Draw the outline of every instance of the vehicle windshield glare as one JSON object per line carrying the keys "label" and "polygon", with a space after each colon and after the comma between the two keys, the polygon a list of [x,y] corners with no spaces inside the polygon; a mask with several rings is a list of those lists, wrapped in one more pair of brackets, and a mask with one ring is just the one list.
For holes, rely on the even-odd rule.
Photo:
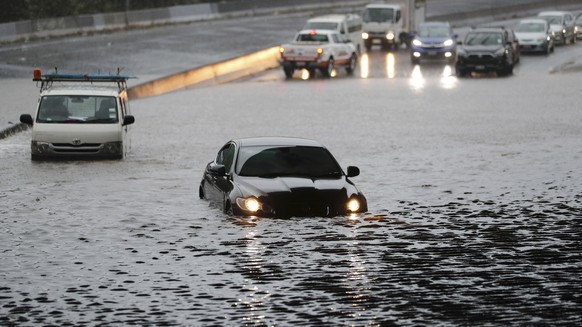
{"label": "vehicle windshield glare", "polygon": [[467,34],[465,45],[503,45],[502,39],[503,41],[502,34],[497,32],[471,32]]}
{"label": "vehicle windshield glare", "polygon": [[86,124],[97,123],[101,124],[106,123],[118,123],[118,117],[115,97],[107,96],[87,96],[65,95],[48,95],[41,98],[40,104],[37,116],[36,121],[40,123],[84,123]]}
{"label": "vehicle windshield glare", "polygon": [[332,30],[337,30],[338,23],[328,22],[308,22],[304,27],[303,29],[310,30],[308,29],[313,29]]}
{"label": "vehicle windshield glare", "polygon": [[515,31],[518,32],[543,32],[545,31],[545,27],[543,23],[537,23],[532,22],[528,23],[521,23],[517,25]]}
{"label": "vehicle windshield glare", "polygon": [[297,38],[297,41],[304,42],[328,42],[328,36],[325,34],[307,33],[309,34],[299,34]]}
{"label": "vehicle windshield glare", "polygon": [[341,169],[336,161],[328,150],[322,147],[304,146],[248,146],[240,148],[237,160],[237,173],[241,176],[247,176],[271,178],[285,176],[319,178],[340,178],[343,174]]}
{"label": "vehicle windshield glare", "polygon": [[394,10],[389,8],[367,8],[364,12],[363,17],[363,21],[367,23],[370,22],[376,22],[380,23],[387,22],[392,22],[394,15]]}
{"label": "vehicle windshield glare", "polygon": [[421,26],[418,35],[421,37],[448,37],[450,33],[449,34],[449,29],[445,27],[433,26]]}

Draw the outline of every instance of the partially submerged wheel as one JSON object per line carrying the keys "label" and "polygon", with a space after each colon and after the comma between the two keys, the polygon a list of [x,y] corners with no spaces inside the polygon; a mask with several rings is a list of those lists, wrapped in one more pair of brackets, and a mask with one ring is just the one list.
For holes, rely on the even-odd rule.
{"label": "partially submerged wheel", "polygon": [[346,67],[346,71],[349,75],[353,74],[356,68],[357,64],[357,55],[354,53],[353,53],[350,59],[349,65]]}
{"label": "partially submerged wheel", "polygon": [[332,76],[332,74],[334,67],[334,62],[333,58],[330,58],[328,62],[328,64],[326,68],[322,70],[323,75],[328,78]]}
{"label": "partially submerged wheel", "polygon": [[292,78],[294,72],[294,68],[290,67],[283,67],[283,68],[286,78]]}

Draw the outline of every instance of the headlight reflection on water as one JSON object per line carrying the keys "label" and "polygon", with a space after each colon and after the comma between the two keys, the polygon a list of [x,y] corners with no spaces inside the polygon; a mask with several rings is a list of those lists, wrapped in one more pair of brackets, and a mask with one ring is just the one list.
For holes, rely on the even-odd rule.
{"label": "headlight reflection on water", "polygon": [[396,68],[395,70],[396,62],[395,57],[393,53],[388,53],[386,56],[386,68],[387,76],[390,80],[391,79],[395,77]]}
{"label": "headlight reflection on water", "polygon": [[365,79],[369,77],[369,60],[368,53],[364,53],[363,55],[362,53],[360,60],[360,64],[361,78]]}

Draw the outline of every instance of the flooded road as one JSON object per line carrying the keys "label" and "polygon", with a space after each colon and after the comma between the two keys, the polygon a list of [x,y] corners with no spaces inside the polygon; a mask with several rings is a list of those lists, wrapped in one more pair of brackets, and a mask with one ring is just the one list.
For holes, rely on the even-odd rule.
{"label": "flooded road", "polygon": [[[406,64],[397,65],[395,77],[350,78],[344,75],[331,80],[285,80],[279,69],[240,83],[183,91],[131,102],[137,124],[133,125],[133,152],[124,161],[35,163],[30,161],[30,130],[0,141],[0,258],[0,325],[176,325],[230,326],[253,325],[579,325],[582,321],[582,244],[582,171],[578,168],[582,155],[582,112],[579,108],[579,73],[547,73],[566,59],[579,56],[579,47],[570,47],[550,57],[525,57],[513,77],[503,78],[485,76],[461,79],[445,74],[446,66],[433,65],[404,68]],[[230,218],[196,197],[204,166],[228,139],[262,135],[303,136],[325,143],[343,166],[358,165],[363,172],[353,180],[368,197],[370,213],[355,217],[271,219]],[[13,80],[21,85],[19,97],[36,90],[29,80]]]}
{"label": "flooded road", "polygon": [[[375,49],[362,58],[355,77],[339,72],[337,78],[302,80],[299,75],[287,81],[280,69],[228,85],[192,89],[130,102],[137,122],[133,126],[133,151],[124,161],[30,162],[30,130],[0,140],[0,326],[108,326],[131,325],[180,326],[332,326],[403,325],[570,326],[582,324],[582,169],[582,140],[579,71],[561,71],[560,67],[582,57],[582,45],[560,47],[550,56],[524,56],[510,78],[482,75],[457,79],[451,66],[439,64],[412,66],[406,51],[387,53]],[[198,186],[205,166],[228,139],[272,135],[298,136],[316,139],[326,145],[343,166],[358,165],[362,174],[353,180],[367,196],[370,212],[359,216],[326,218],[257,219],[228,217],[198,198]],[[31,112],[39,92],[23,70],[12,67],[0,69],[2,75],[20,78],[0,81],[3,112]],[[163,48],[125,58],[136,70],[155,77],[170,68],[180,71],[185,60],[194,56],[203,64],[214,56],[195,56],[187,45],[167,58]],[[70,68],[84,68],[79,58],[54,58],[55,62],[67,61]],[[33,47],[19,49],[29,63],[39,58]],[[164,39],[164,30],[134,32],[140,34],[155,33],[154,37]],[[100,35],[89,42],[108,44],[107,35]],[[113,41],[108,47],[124,51],[123,42]],[[172,59],[156,66],[147,64],[161,57]],[[281,22],[295,27],[297,17]],[[59,47],[58,42],[46,41],[48,47]],[[281,34],[268,36],[280,41]],[[262,20],[250,20],[261,27]],[[197,37],[207,43],[214,39]],[[180,43],[169,37],[167,43]]]}

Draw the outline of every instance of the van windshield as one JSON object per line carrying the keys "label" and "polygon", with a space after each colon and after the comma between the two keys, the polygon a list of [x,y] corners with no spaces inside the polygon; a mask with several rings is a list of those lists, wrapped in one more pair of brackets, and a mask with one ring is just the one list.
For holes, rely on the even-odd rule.
{"label": "van windshield", "polygon": [[49,95],[41,98],[36,121],[40,123],[71,123],[98,124],[117,123],[118,119],[117,106],[115,97],[107,96],[87,96],[65,95]]}

